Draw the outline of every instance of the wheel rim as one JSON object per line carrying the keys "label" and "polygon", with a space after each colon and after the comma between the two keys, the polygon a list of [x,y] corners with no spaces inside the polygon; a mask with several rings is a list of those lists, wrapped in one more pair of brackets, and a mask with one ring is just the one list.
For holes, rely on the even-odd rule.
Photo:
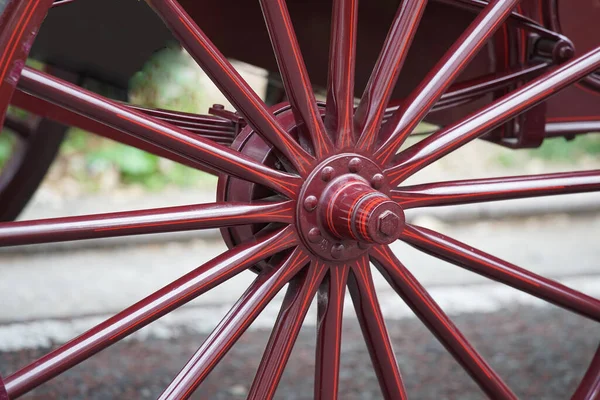
{"label": "wheel rim", "polygon": [[[426,5],[426,0],[403,1],[356,112],[352,101],[358,0],[334,0],[328,94],[324,114],[315,99],[284,1],[260,1],[289,101],[289,109],[277,112],[268,109],[175,0],[147,0],[249,124],[242,143],[231,150],[128,107],[103,98],[41,72],[24,69],[19,85],[22,90],[157,146],[202,168],[207,166],[222,173],[218,202],[212,204],[6,224],[0,225],[0,246],[205,228],[228,229],[225,235],[228,251],[6,378],[4,383],[11,399],[19,396],[246,269],[255,267],[257,278],[161,395],[161,399],[188,398],[278,291],[289,283],[284,301],[248,396],[251,400],[272,398],[312,299],[317,294],[328,301],[319,302],[315,399],[337,398],[343,303],[346,286],[352,298],[384,397],[390,400],[407,397],[375,291],[368,262],[372,262],[397,292],[490,398],[517,398],[386,245],[397,238],[421,250],[600,322],[600,301],[435,232],[405,223],[404,209],[600,190],[600,171],[463,181],[395,187],[414,173],[600,68],[600,49],[595,49],[537,78],[482,109],[397,154],[404,141],[446,91],[460,71],[508,17],[519,0],[489,2],[456,44],[383,125],[389,98]],[[575,396],[590,399],[599,389],[600,357],[597,353]],[[247,182],[269,189],[259,196]],[[263,144],[248,144],[254,133],[261,136]],[[256,224],[245,231],[227,227]]]}

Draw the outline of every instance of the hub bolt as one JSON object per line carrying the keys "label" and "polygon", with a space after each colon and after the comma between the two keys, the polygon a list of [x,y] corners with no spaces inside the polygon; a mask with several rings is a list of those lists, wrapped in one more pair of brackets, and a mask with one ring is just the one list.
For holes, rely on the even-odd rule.
{"label": "hub bolt", "polygon": [[344,252],[345,248],[343,244],[338,243],[333,246],[331,250],[331,255],[334,259],[338,259],[342,257]]}
{"label": "hub bolt", "polygon": [[318,228],[314,227],[313,229],[312,227],[308,233],[308,240],[313,243],[316,243],[320,241],[322,237],[321,234],[320,230]]}
{"label": "hub bolt", "polygon": [[318,201],[317,197],[313,195],[311,195],[307,197],[304,202],[304,208],[308,211],[312,211],[316,208]]}
{"label": "hub bolt", "polygon": [[350,160],[348,166],[350,171],[354,173],[355,173],[359,172],[362,167],[362,160],[359,158],[355,157]]}
{"label": "hub bolt", "polygon": [[335,171],[331,166],[326,166],[321,172],[321,179],[326,182],[330,181],[333,178]]}
{"label": "hub bolt", "polygon": [[383,186],[384,180],[384,176],[381,174],[378,173],[374,175],[373,176],[371,180],[371,184],[374,189],[379,189]]}

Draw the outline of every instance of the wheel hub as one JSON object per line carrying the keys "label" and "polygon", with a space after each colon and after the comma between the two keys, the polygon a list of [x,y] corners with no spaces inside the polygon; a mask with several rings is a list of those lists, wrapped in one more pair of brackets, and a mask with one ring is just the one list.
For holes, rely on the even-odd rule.
{"label": "wheel hub", "polygon": [[[399,204],[389,198],[390,188],[382,170],[377,164],[364,155],[347,152],[328,157],[321,161],[308,176],[298,196],[296,216],[298,233],[304,244],[313,254],[325,260],[341,262],[359,257],[375,244],[389,244],[397,239],[405,222],[404,212]],[[237,178],[226,176],[220,179],[218,197],[220,201],[235,201],[250,202],[273,195],[260,186]],[[264,164],[275,167],[279,161],[273,152],[273,148],[249,127],[246,127],[235,140],[232,147]],[[228,246],[232,247],[256,235],[265,226],[250,225],[223,229],[222,233]],[[295,138],[297,126],[294,117],[288,105],[280,105],[273,111],[283,127]]]}
{"label": "wheel hub", "polygon": [[344,153],[329,158],[317,166],[309,176],[305,183],[298,199],[297,212],[297,225],[306,246],[315,254],[325,259],[341,261],[355,258],[363,253],[373,244],[387,244],[397,239],[405,220],[403,211],[397,203],[390,200],[387,194],[389,190],[380,168],[366,157],[351,153]]}

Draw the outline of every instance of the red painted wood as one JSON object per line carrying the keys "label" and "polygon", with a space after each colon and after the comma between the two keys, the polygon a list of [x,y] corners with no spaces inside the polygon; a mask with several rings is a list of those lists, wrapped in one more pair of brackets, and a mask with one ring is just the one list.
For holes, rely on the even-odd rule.
{"label": "red painted wood", "polygon": [[270,169],[239,153],[163,122],[88,91],[39,71],[24,70],[20,82],[21,87],[31,93],[66,108],[143,140],[148,141],[170,152],[227,173],[264,185],[289,196],[294,195],[301,181],[300,177]]}
{"label": "red painted wood", "polygon": [[[406,99],[390,101],[392,91],[415,88],[397,80],[401,68],[411,71],[406,81],[417,80],[406,57],[421,19],[431,22],[423,12],[427,0],[402,0],[355,115],[352,108],[356,72],[366,63],[356,55],[358,0],[334,0],[328,69],[328,102],[317,107],[307,67],[316,55],[303,56],[288,10],[302,2],[275,0],[261,0],[262,11],[292,110],[286,116],[285,105],[269,110],[187,12],[206,13],[205,4],[169,0],[147,0],[248,123],[238,144],[246,155],[211,142],[228,143],[239,127],[219,118],[132,107],[106,99],[48,75],[25,68],[14,102],[99,132],[196,167],[217,170],[228,176],[227,192],[246,193],[247,203],[223,202],[204,205],[25,222],[0,225],[0,245],[6,245],[194,229],[243,224],[249,228],[246,241],[204,265],[6,379],[9,395],[17,397],[250,266],[260,275],[163,393],[163,398],[187,398],[238,339],[285,282],[292,280],[250,392],[249,399],[272,399],[314,294],[319,290],[319,306],[315,398],[332,399],[337,396],[344,292],[347,282],[385,399],[407,398],[377,298],[368,262],[369,254],[386,279],[491,398],[514,398],[514,394],[482,359],[423,288],[387,247],[374,246],[375,236],[386,230],[391,241],[399,236],[414,247],[598,321],[600,317],[600,300],[596,300],[432,231],[403,224],[403,208],[458,204],[600,190],[600,171],[592,171],[433,183],[398,188],[390,192],[389,188],[448,153],[494,129],[600,67],[600,48],[539,77],[559,60],[554,56],[555,46],[545,42],[534,48],[549,53],[538,65],[509,65],[489,75],[486,62],[471,71],[466,68],[504,20],[527,31],[567,43],[569,39],[534,22],[527,13],[511,11],[520,0],[440,0],[470,10],[483,10],[432,70]],[[486,96],[517,87],[515,91],[454,124],[443,123],[443,129],[396,156],[396,151],[413,129],[430,112],[448,111],[441,120],[484,101]],[[548,121],[545,128],[554,135],[595,127],[599,118],[585,109],[587,117]],[[599,389],[600,365],[597,354],[574,398],[595,398]],[[41,0],[29,3],[12,1],[8,7],[25,7],[14,32],[8,36],[0,20],[0,43],[18,35],[27,15],[42,16]],[[253,233],[269,222],[291,225],[259,240]],[[261,204],[253,199],[272,196],[271,189],[293,200]],[[402,215],[402,223],[383,225],[384,211]],[[243,30],[238,16],[226,13],[236,36]],[[243,52],[259,59],[267,58],[257,46]],[[258,261],[287,253],[279,264]],[[455,12],[457,8],[433,5],[427,9]],[[442,38],[433,42],[427,30],[420,30],[429,43],[440,45]],[[203,19],[207,32],[215,33],[213,21]],[[313,17],[323,7],[319,2],[310,5]],[[501,50],[512,51],[516,43],[504,45],[498,41]],[[460,26],[455,19],[440,34]],[[364,7],[368,12],[382,5],[374,2]],[[238,14],[252,11],[240,2]],[[254,182],[250,188],[231,176]],[[469,79],[452,84],[463,72]],[[0,62],[6,71],[9,51]],[[382,202],[390,207],[376,213]],[[299,35],[308,31],[297,23]],[[394,158],[396,164],[382,171]],[[299,142],[292,137],[299,131]]]}
{"label": "red painted wood", "polygon": [[279,69],[288,98],[299,124],[303,124],[311,139],[315,154],[319,159],[328,154],[333,148],[332,141],[326,130],[320,114],[302,55],[290,17],[284,0],[261,0],[260,4],[269,33]]}
{"label": "red painted wood", "polygon": [[487,40],[493,35],[520,0],[492,0],[486,8],[475,19],[466,31],[456,42],[417,88],[409,96],[405,107],[397,111],[383,129],[382,137],[386,139],[374,155],[383,166],[389,162],[405,140],[431,109],[435,103],[449,87],[482,47]]}
{"label": "red painted wood", "polygon": [[234,106],[245,118],[249,125],[253,127],[268,141],[278,148],[294,165],[302,175],[306,172],[306,168],[313,162],[312,158],[281,126],[262,101],[186,12],[176,0],[147,0],[164,22],[221,91]]}
{"label": "red painted wood", "polygon": [[408,270],[404,267],[387,246],[377,246],[371,254],[372,260],[390,284],[398,293],[406,303],[471,376],[486,394],[492,399],[513,399],[517,398],[502,380],[470,344],[427,292]]}
{"label": "red painted wood", "polygon": [[572,400],[595,400],[600,398],[600,346],[594,355],[594,356],[583,379],[572,397]]}
{"label": "red painted wood", "polygon": [[326,266],[314,260],[303,274],[290,282],[278,316],[248,395],[247,400],[269,400],[273,398],[306,314],[316,292],[326,272]]}
{"label": "red painted wood", "polygon": [[356,56],[356,46],[358,11],[358,0],[334,0],[332,14],[328,81],[325,124],[329,132],[333,133],[338,149],[349,148],[354,145],[355,137],[353,122],[354,108],[354,80]]}
{"label": "red painted wood", "polygon": [[257,262],[281,251],[298,244],[293,230],[286,228],[257,240],[239,246],[224,253],[100,324],[67,343],[63,345],[6,378],[5,384],[10,397],[17,398],[57,375],[78,364],[93,355],[207,291],[252,266]]}
{"label": "red painted wood", "polygon": [[[52,121],[32,116],[25,121],[9,115],[5,119],[5,127],[9,128],[18,138],[13,146],[9,157],[0,170],[0,221],[14,221],[34,195],[56,157],[68,128]],[[3,131],[1,135],[7,135]]]}
{"label": "red painted wood", "polygon": [[57,7],[71,3],[78,0],[54,0],[53,5],[52,3],[52,8]]}
{"label": "red painted wood", "polygon": [[[207,172],[218,175],[218,171],[197,162],[173,153],[151,143],[125,133],[88,117],[81,115],[42,99],[24,92],[18,86],[12,98],[11,104],[41,117],[47,118],[65,125],[77,127],[85,131],[128,145],[132,146],[155,155]],[[163,121],[167,122],[221,144],[228,145],[232,142],[235,128],[231,122],[209,116],[202,116],[202,123],[189,121],[179,112],[176,117],[173,112],[163,113],[157,110],[139,109],[143,112]],[[216,138],[213,131],[219,131]],[[230,126],[222,125],[224,121]],[[127,107],[137,108],[127,104]],[[202,128],[198,125],[202,124]]]}
{"label": "red painted wood", "polygon": [[9,103],[16,86],[32,45],[38,33],[38,29],[52,4],[53,0],[4,0],[0,6],[0,48],[2,52],[0,56],[0,126],[2,126]]}
{"label": "red painted wood", "polygon": [[355,123],[360,135],[357,148],[370,151],[375,144],[387,105],[412,43],[428,0],[408,0],[401,2],[376,64],[370,77],[355,114]]}
{"label": "red painted wood", "polygon": [[387,171],[393,183],[399,183],[414,173],[449,153],[498,126],[546,99],[567,86],[579,80],[600,67],[600,48],[583,55],[571,61],[556,69],[545,74],[516,90],[499,99],[492,104],[414,145],[399,154],[394,161],[395,165]]}
{"label": "red painted wood", "polygon": [[[555,41],[564,40],[567,38],[566,37],[552,30],[546,28],[533,19],[515,10],[510,15],[506,21],[513,27],[520,28],[527,31]],[[478,13],[488,5],[488,2],[484,0],[435,0],[435,1],[455,6]]]}
{"label": "red painted wood", "polygon": [[386,244],[396,240],[400,230],[405,221],[404,213],[401,207],[384,194],[374,189],[363,180],[352,176],[347,178],[341,177],[326,188],[320,198],[320,205],[318,209],[320,220],[332,236],[338,239],[344,239],[357,240],[364,243],[375,243]]}
{"label": "red painted wood", "polygon": [[407,399],[406,393],[398,365],[377,297],[367,257],[362,257],[351,265],[348,286],[361,328],[381,389],[384,399],[389,400]]}
{"label": "red painted wood", "polygon": [[[442,95],[432,108],[429,114],[434,114],[446,110],[450,110],[465,104],[475,101],[483,96],[494,93],[500,89],[504,89],[524,82],[534,77],[539,75],[551,65],[547,63],[541,63],[529,66],[519,67],[502,72],[487,74],[479,77],[454,84]],[[388,103],[384,116],[384,122],[390,119],[393,115],[406,101],[405,99],[394,99]]]}
{"label": "red painted wood", "polygon": [[290,201],[268,203],[232,203],[226,202],[122,212],[71,217],[23,221],[0,224],[0,247],[29,244],[112,237],[216,228],[234,225],[243,225],[251,223],[276,222],[293,223],[294,203]]}
{"label": "red painted wood", "polygon": [[319,288],[318,295],[318,313],[317,334],[315,376],[315,385],[314,400],[320,400],[338,399],[339,375],[342,333],[343,313],[348,269],[348,265],[338,265],[329,267],[328,275]]}
{"label": "red painted wood", "polygon": [[297,247],[285,260],[273,269],[261,271],[256,279],[207,338],[202,345],[191,358],[159,398],[163,400],[172,399],[185,399],[189,398],[210,372],[232,347],[264,308],[283,287],[289,281],[309,262],[309,256]]}
{"label": "red painted wood", "polygon": [[425,228],[407,225],[401,237],[402,240],[429,254],[484,276],[520,290],[576,313],[600,322],[600,301],[577,291],[571,289],[559,283],[540,276],[453,239]]}
{"label": "red painted wood", "polygon": [[517,176],[442,182],[400,187],[391,193],[391,198],[399,203],[403,209],[436,206],[441,206],[465,204],[554,195],[600,191],[600,170]]}

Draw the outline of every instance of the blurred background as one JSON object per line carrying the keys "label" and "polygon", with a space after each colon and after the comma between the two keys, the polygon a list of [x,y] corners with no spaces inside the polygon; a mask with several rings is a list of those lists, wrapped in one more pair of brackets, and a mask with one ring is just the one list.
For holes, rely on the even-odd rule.
{"label": "blurred background", "polygon": [[[4,376],[180,276],[226,249],[217,230],[0,249],[0,374]],[[514,391],[525,399],[566,399],[579,382],[597,346],[600,330],[596,324],[423,254],[399,243],[393,249]],[[410,221],[434,229],[593,296],[600,297],[600,199],[595,193],[415,211],[407,216]],[[78,129],[70,129],[53,166],[20,219],[29,219],[213,202],[218,178]],[[248,271],[145,329],[41,387],[25,398],[58,399],[156,398],[254,278]],[[578,170],[600,169],[600,135],[586,135],[567,141],[561,138],[546,140],[540,148],[514,151],[482,141],[474,142],[413,176],[411,183]],[[374,272],[381,302],[408,393],[413,399],[481,399],[484,395],[378,274]],[[173,45],[155,54],[130,81],[129,101],[138,105],[204,114],[215,102],[234,110],[184,51]],[[197,398],[218,399],[245,398],[281,301],[281,292],[195,394]],[[376,399],[382,397],[350,302],[345,310],[340,399]],[[316,312],[314,303],[276,396],[282,399],[312,399]],[[265,96],[269,75],[263,70],[237,61],[236,68],[259,94]],[[15,142],[11,131],[0,133],[0,165],[8,160]],[[30,60],[30,66],[43,67],[40,63]],[[19,109],[10,112],[27,118]]]}

